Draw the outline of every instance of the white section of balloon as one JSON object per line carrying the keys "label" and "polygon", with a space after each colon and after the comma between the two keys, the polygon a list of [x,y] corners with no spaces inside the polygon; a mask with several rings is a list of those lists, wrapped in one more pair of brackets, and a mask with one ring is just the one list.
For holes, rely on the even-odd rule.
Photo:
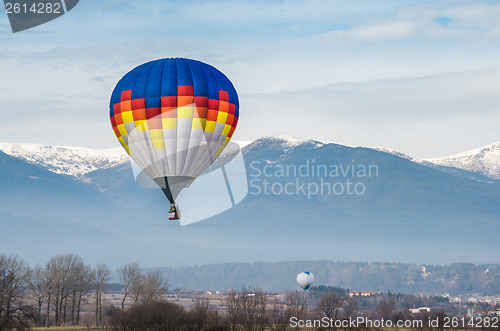
{"label": "white section of balloon", "polygon": [[309,289],[314,281],[314,276],[311,272],[307,271],[306,271],[299,273],[297,276],[297,282],[299,286],[300,286],[306,291]]}

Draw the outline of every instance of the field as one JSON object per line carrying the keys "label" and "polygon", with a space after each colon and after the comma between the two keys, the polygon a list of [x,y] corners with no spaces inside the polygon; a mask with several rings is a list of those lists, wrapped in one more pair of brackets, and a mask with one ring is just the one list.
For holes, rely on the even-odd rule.
{"label": "field", "polygon": [[94,330],[99,330],[98,328],[92,327],[88,328],[84,326],[62,326],[60,327],[49,327],[51,328],[43,327],[38,327],[32,328],[32,330],[43,331],[55,331],[53,330],[60,331],[64,331],[83,330],[89,330],[87,331]]}

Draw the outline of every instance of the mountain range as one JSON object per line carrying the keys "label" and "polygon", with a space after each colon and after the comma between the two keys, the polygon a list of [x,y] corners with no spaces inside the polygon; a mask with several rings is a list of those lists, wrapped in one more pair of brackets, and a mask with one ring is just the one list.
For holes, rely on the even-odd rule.
{"label": "mountain range", "polygon": [[442,263],[461,262],[490,263],[500,261],[500,218],[499,143],[451,157],[429,160],[420,160],[392,151],[361,147],[351,147],[330,143],[279,136],[261,138],[242,148],[247,173],[248,194],[244,200],[233,208],[199,223],[181,227],[167,220],[168,203],[160,190],[142,188],[136,184],[127,155],[119,149],[97,151],[84,148],[47,146],[28,144],[0,144],[0,240],[3,252],[17,254],[34,263],[46,261],[51,255],[69,252],[79,254],[89,263],[105,262],[114,268],[129,262],[137,262],[147,267],[177,266],[213,263],[326,259],[330,260],[381,261],[420,263]]}
{"label": "mountain range", "polygon": [[462,153],[442,158],[431,159],[427,160],[432,163],[450,167],[453,167],[484,175],[493,179],[500,179],[500,142]]}

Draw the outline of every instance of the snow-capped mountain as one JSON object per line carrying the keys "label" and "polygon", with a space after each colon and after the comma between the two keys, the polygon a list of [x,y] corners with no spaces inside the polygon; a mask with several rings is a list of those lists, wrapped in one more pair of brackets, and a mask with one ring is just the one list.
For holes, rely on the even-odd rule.
{"label": "snow-capped mountain", "polygon": [[293,149],[302,145],[309,145],[315,148],[323,146],[329,143],[322,142],[317,140],[300,138],[284,135],[277,135],[273,136],[265,136],[249,144],[245,145],[243,150],[247,153],[252,149],[258,148],[277,149],[281,150],[285,152],[293,150]]}
{"label": "snow-capped mountain", "polygon": [[108,149],[99,150],[81,147],[77,147],[55,146],[35,144],[0,143],[0,150],[6,154],[26,161],[32,164],[39,165],[55,173],[68,175],[77,177],[81,177],[87,173],[99,169],[104,169],[124,163],[128,161],[128,157],[125,151],[121,147]]}
{"label": "snow-capped mountain", "polygon": [[492,144],[462,153],[450,156],[425,160],[436,164],[450,167],[454,167],[472,172],[479,173],[493,179],[500,179],[500,142]]}
{"label": "snow-capped mountain", "polygon": [[408,160],[417,163],[428,166],[431,165],[431,162],[417,158],[414,157],[390,148],[380,147],[372,147],[372,149],[379,151],[397,156]]}
{"label": "snow-capped mountain", "polygon": [[[429,159],[421,159],[405,154],[393,149],[382,147],[370,147],[371,149],[397,156],[415,163],[429,167],[461,177],[484,181],[491,179],[500,179],[500,142],[455,155],[445,157]],[[263,137],[267,143],[272,142],[277,145],[281,145],[284,150],[292,149],[303,144],[310,144],[319,147],[330,144],[330,142],[321,141],[309,139],[310,140],[280,135],[276,136]]]}
{"label": "snow-capped mountain", "polygon": [[276,135],[274,136],[267,136],[260,138],[263,140],[270,142],[278,143],[285,147],[289,148],[293,148],[303,144],[306,143],[312,143],[316,145],[318,147],[325,145],[326,143],[321,141],[310,139],[306,139],[300,138],[284,135]]}
{"label": "snow-capped mountain", "polygon": [[[43,167],[55,173],[68,175],[81,178],[86,174],[98,169],[106,169],[130,161],[126,153],[121,147],[100,150],[81,147],[55,146],[35,144],[0,143],[0,151],[12,156]],[[430,159],[419,159],[392,149],[380,147],[372,147],[372,149],[394,155],[422,165],[464,177],[469,177],[471,172],[482,176],[475,180],[500,179],[500,142],[462,153],[446,157]],[[318,148],[330,144],[331,142],[300,138],[283,135],[263,137],[255,142],[241,141],[236,141],[246,152],[261,145],[263,143],[286,152],[303,145]],[[459,173],[463,170],[470,173]]]}

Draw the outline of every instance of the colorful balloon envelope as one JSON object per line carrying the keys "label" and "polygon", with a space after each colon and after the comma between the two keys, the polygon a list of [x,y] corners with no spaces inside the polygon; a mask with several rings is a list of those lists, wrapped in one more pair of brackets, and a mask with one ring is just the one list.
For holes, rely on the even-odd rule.
{"label": "colorful balloon envelope", "polygon": [[181,190],[189,186],[195,178],[201,174],[216,160],[232,137],[239,119],[239,102],[235,88],[226,76],[214,67],[198,61],[180,58],[169,58],[149,62],[141,65],[128,72],[117,84],[112,94],[110,104],[110,120],[116,136],[135,163],[139,165],[147,175],[155,181],[172,204]]}
{"label": "colorful balloon envelope", "polygon": [[297,276],[297,283],[306,291],[309,289],[314,281],[314,276],[311,272],[307,271],[306,271],[299,273]]}

